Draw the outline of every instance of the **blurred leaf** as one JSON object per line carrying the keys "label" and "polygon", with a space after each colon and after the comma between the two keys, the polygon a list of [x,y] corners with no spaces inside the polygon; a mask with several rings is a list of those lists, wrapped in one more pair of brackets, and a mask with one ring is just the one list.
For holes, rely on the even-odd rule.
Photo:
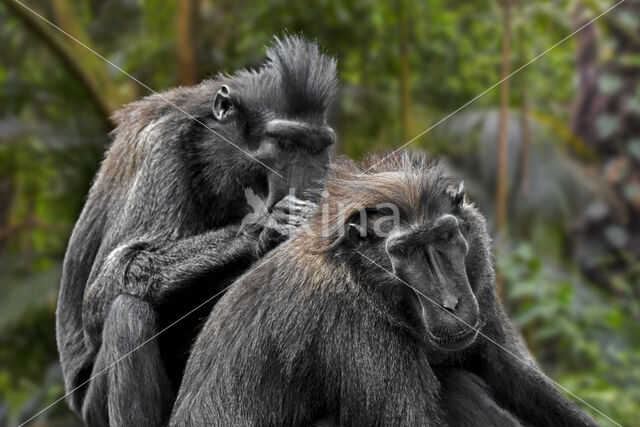
{"label": "blurred leaf", "polygon": [[627,231],[623,228],[615,225],[610,225],[605,230],[605,236],[607,240],[612,246],[617,248],[621,248],[625,246],[628,240],[628,235]]}
{"label": "blurred leaf", "polygon": [[600,91],[607,95],[611,95],[617,93],[621,89],[622,85],[622,79],[616,75],[610,74],[603,74],[599,76],[598,83]]}
{"label": "blurred leaf", "polygon": [[8,278],[0,290],[0,330],[16,323],[26,311],[46,305],[53,306],[56,300],[60,277],[61,270],[57,266],[47,271],[39,273],[32,273]]}
{"label": "blurred leaf", "polygon": [[630,31],[637,32],[640,26],[640,21],[638,16],[634,14],[627,10],[619,10],[614,15],[614,17],[617,21],[619,25]]}
{"label": "blurred leaf", "polygon": [[632,182],[624,186],[623,191],[625,199],[632,203],[632,204],[640,208],[640,183],[636,182]]}
{"label": "blurred leaf", "polygon": [[620,126],[620,119],[618,116],[610,114],[603,114],[597,118],[596,123],[596,127],[598,134],[601,139],[605,139],[612,136],[619,130]]}
{"label": "blurred leaf", "polygon": [[638,161],[640,161],[640,138],[635,138],[631,140],[630,140],[628,144],[628,150],[631,155]]}

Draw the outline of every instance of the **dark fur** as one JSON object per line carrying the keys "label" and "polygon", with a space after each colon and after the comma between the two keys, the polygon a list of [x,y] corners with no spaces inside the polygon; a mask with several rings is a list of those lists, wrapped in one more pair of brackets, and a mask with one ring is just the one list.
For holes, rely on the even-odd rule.
{"label": "dark fur", "polygon": [[440,366],[431,366],[441,385],[441,407],[446,425],[464,427],[470,426],[485,427],[516,427],[521,426],[520,421],[497,403],[493,394],[484,381],[478,376],[467,370]]}
{"label": "dark fur", "polygon": [[[240,221],[250,210],[246,203],[244,189],[250,187],[266,193],[269,170],[165,101],[167,99],[247,152],[256,152],[266,139],[263,130],[270,119],[303,119],[309,128],[323,126],[327,108],[336,89],[335,61],[319,53],[317,46],[294,36],[279,40],[267,51],[270,61],[257,71],[243,71],[189,88],[179,88],[132,103],[113,116],[118,124],[113,139],[72,235],[65,258],[57,312],[57,339],[66,390],[70,392],[168,325],[227,286],[256,260],[282,240],[282,234],[258,226],[238,232]],[[70,407],[90,425],[159,425],[167,421],[192,340],[214,301],[75,391],[67,399]],[[222,83],[229,86],[234,109],[233,120],[223,121],[214,117],[211,106]]]}
{"label": "dark fur", "polygon": [[[216,307],[199,336],[189,360],[170,422],[172,426],[211,425],[306,425],[314,423],[336,425],[518,425],[520,419],[525,425],[583,426],[595,423],[555,390],[552,384],[541,374],[497,301],[489,240],[484,219],[472,205],[449,189],[458,185],[441,166],[427,164],[422,157],[400,155],[387,159],[368,172],[347,160],[334,165],[325,186],[328,196],[309,221],[312,233],[300,232],[268,255],[255,268],[237,281]],[[463,260],[469,285],[478,304],[482,333],[529,363],[529,367],[481,336],[460,350],[445,352],[428,339],[427,330],[438,330],[438,325],[428,324],[416,311],[417,294],[357,252],[361,251],[389,272],[393,268],[382,238],[367,238],[355,244],[349,233],[342,233],[364,208],[371,210],[380,202],[393,202],[400,210],[403,229],[413,230],[428,226],[446,214],[455,216],[469,250]],[[331,220],[323,221],[323,209]]]}

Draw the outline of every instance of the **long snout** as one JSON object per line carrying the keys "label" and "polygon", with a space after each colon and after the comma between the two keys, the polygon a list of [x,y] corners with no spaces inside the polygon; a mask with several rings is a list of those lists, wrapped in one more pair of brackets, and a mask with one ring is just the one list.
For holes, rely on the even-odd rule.
{"label": "long snout", "polygon": [[394,273],[403,281],[413,289],[419,301],[428,329],[436,331],[448,331],[453,332],[476,326],[479,316],[478,305],[467,278],[463,260],[459,259],[445,259],[442,253],[425,248],[425,250],[407,254],[396,254],[390,253]]}
{"label": "long snout", "polygon": [[287,178],[283,175],[281,173],[277,174],[274,172],[270,172],[268,178],[268,197],[266,203],[267,209],[271,210],[277,203],[289,194],[289,182]]}
{"label": "long snout", "polygon": [[270,165],[271,170],[268,176],[268,190],[267,207],[271,208],[287,195],[293,195],[303,199],[306,191],[321,188],[330,159],[329,148],[335,141],[335,133],[327,124],[310,121],[275,119],[267,122],[265,132],[268,141],[263,150],[267,158],[263,159]]}
{"label": "long snout", "polygon": [[271,172],[268,177],[268,189],[269,191],[266,206],[270,209],[281,200],[288,195],[292,195],[304,200],[306,192],[317,189],[322,187],[328,164],[330,158],[320,159],[312,154],[302,150],[298,150],[286,154],[279,169],[279,174]]}
{"label": "long snout", "polygon": [[441,312],[440,318],[444,325],[465,322],[473,322],[470,326],[474,326],[477,320],[478,314],[478,306],[475,296],[472,291],[467,275],[463,259],[457,257],[453,254],[441,253],[430,247],[428,250],[429,254],[429,272],[431,279],[438,283],[437,302]]}

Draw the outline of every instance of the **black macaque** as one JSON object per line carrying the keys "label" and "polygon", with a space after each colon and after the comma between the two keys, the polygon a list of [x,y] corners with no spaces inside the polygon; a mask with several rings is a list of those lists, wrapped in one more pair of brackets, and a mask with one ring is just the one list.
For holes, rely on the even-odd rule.
{"label": "black macaque", "polygon": [[[229,285],[254,262],[290,235],[304,220],[305,213],[313,206],[301,194],[322,185],[336,134],[326,123],[326,113],[337,87],[335,60],[320,53],[318,46],[295,35],[277,39],[267,51],[268,61],[259,69],[219,77],[190,88],[179,88],[135,102],[115,114],[114,140],[102,164],[74,230],[66,254],[57,311],[57,340],[65,383],[70,407],[90,426],[166,425],[191,346],[216,299],[153,339],[154,335]],[[242,221],[248,214],[255,215],[247,202],[249,198],[260,200],[267,214],[260,223]],[[83,385],[90,378],[107,368],[105,372]]]}
{"label": "black macaque", "polygon": [[561,394],[536,366],[505,314],[495,294],[495,280],[485,219],[465,198],[461,185],[441,166],[427,162],[422,156],[405,154],[390,157],[368,169],[346,160],[335,162],[324,186],[327,194],[304,228],[265,257],[255,268],[236,281],[211,314],[194,345],[170,421],[170,426],[358,425],[405,425],[409,426],[478,425],[587,426],[595,423]]}

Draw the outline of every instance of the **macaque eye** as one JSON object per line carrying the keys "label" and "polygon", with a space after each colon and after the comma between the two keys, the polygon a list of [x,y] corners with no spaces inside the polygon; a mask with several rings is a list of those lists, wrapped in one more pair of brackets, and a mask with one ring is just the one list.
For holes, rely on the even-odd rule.
{"label": "macaque eye", "polygon": [[233,102],[230,97],[230,90],[228,86],[224,85],[223,84],[216,94],[213,105],[213,111],[214,117],[218,120],[222,120],[230,116],[234,110]]}
{"label": "macaque eye", "polygon": [[439,234],[435,239],[435,243],[438,244],[444,244],[448,243],[453,239],[454,235],[454,231],[452,230],[447,230],[440,233]]}
{"label": "macaque eye", "polygon": [[459,220],[459,224],[461,232],[463,233],[467,233],[469,232],[471,228],[471,224],[466,220]]}
{"label": "macaque eye", "polygon": [[437,243],[444,244],[449,242],[451,238],[451,237],[450,233],[445,233],[437,237],[436,242]]}
{"label": "macaque eye", "polygon": [[278,146],[280,149],[285,150],[289,149],[291,144],[288,143],[286,139],[282,138],[279,138],[277,141]]}

